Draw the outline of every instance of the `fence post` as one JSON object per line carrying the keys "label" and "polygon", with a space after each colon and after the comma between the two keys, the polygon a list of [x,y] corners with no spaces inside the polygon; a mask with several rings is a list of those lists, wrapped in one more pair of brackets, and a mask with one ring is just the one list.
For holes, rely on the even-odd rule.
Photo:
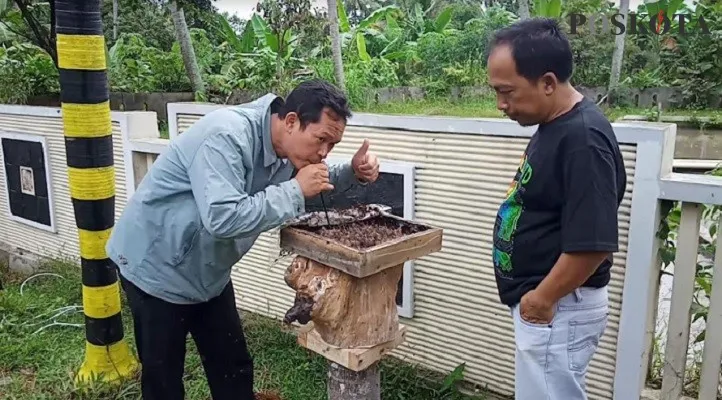
{"label": "fence post", "polygon": [[649,140],[641,141],[637,146],[636,163],[635,171],[627,254],[620,320],[617,344],[613,400],[628,400],[639,399],[647,377],[649,329],[654,329],[654,323],[648,326],[649,314],[657,306],[654,302],[660,270],[658,255],[660,241],[656,235],[661,221],[660,178],[672,172],[676,127],[672,124],[661,138],[649,135]]}

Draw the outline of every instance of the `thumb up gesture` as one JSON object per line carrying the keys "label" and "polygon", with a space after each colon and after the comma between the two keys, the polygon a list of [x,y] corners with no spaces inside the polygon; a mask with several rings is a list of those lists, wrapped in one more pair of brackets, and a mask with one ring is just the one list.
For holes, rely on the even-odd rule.
{"label": "thumb up gesture", "polygon": [[352,166],[356,177],[360,180],[366,182],[373,182],[378,178],[379,170],[379,165],[377,156],[368,151],[370,144],[368,139],[365,139],[361,146],[354,155],[352,159]]}

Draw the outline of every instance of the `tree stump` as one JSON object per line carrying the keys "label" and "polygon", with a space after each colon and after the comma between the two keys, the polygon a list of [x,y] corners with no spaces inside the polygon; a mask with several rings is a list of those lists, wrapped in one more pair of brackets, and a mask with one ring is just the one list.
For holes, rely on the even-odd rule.
{"label": "tree stump", "polygon": [[364,278],[358,278],[305,257],[297,256],[287,270],[285,276],[286,283],[296,291],[295,303],[283,319],[287,324],[297,320],[304,324],[312,320],[316,329],[324,341],[340,348],[353,348],[371,346],[394,340],[398,336],[399,326],[397,307],[395,300],[397,287],[403,271],[403,263]]}
{"label": "tree stump", "polygon": [[300,345],[325,357],[329,362],[327,388],[329,400],[381,400],[379,362],[385,354],[400,345],[405,339],[405,327],[399,324],[396,295],[405,262],[439,250],[442,242],[442,230],[386,214],[382,207],[357,208],[331,212],[335,223],[312,213],[281,230],[281,248],[297,255],[284,274],[285,283],[296,291],[294,303],[283,318],[285,323],[297,322],[310,326],[299,329],[297,341]]}
{"label": "tree stump", "polygon": [[[305,257],[297,256],[285,272],[285,282],[296,291],[295,303],[285,316],[284,323],[298,321],[304,324],[312,321],[320,341],[305,340],[306,347],[316,349],[329,360],[327,388],[328,400],[380,400],[380,374],[377,361],[388,349],[375,347],[389,343],[393,345],[399,334],[399,325],[397,309],[395,301],[397,286],[403,270],[403,263],[364,278],[358,278]],[[360,354],[356,357],[339,355],[338,352],[350,352],[355,349],[369,350],[371,355]],[[345,366],[333,361],[336,356],[345,361]],[[337,355],[329,354],[336,349]],[[317,346],[309,346],[313,342]]]}

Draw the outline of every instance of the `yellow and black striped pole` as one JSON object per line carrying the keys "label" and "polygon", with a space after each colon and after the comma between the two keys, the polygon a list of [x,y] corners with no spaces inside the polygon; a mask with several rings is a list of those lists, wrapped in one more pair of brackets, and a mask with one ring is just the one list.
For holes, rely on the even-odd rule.
{"label": "yellow and black striped pole", "polygon": [[82,273],[82,291],[86,338],[85,358],[77,375],[78,380],[96,380],[114,381],[135,374],[137,362],[124,338],[118,278],[114,263],[106,256],[105,245],[114,225],[115,203],[115,177],[109,92],[100,0],[55,0],[55,9],[59,75],[61,91],[61,103],[67,159],[69,188],[78,231]]}

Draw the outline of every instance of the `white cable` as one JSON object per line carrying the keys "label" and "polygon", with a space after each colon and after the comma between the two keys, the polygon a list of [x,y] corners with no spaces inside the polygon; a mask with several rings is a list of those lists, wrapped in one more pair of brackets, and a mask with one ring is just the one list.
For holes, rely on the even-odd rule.
{"label": "white cable", "polygon": [[61,275],[53,273],[39,273],[34,275],[33,275],[24,280],[20,287],[20,295],[24,294],[23,293],[23,288],[26,283],[32,279],[36,277],[43,276],[54,276],[59,277],[63,279],[66,279]]}
{"label": "white cable", "polygon": [[[83,312],[83,305],[68,305],[41,313],[22,323],[17,324],[7,321],[5,317],[0,321],[0,325],[5,324],[14,326],[31,327],[47,323],[51,319],[52,323],[47,324],[34,331],[31,335],[37,334],[48,328],[55,326],[65,326],[69,327],[84,328],[83,324],[59,322],[56,319],[66,314],[74,312]],[[66,278],[60,274],[52,273],[38,273],[29,277],[23,281],[20,287],[20,295],[23,295],[23,289],[26,283],[37,277],[44,276],[52,276],[64,279]],[[48,318],[44,318],[38,322],[32,322],[50,314],[54,314]]]}
{"label": "white cable", "polygon": [[[8,321],[4,317],[0,325],[5,324],[10,326],[31,327],[43,324],[50,320],[54,320],[59,317],[63,315],[74,311],[79,312],[83,312],[82,306],[76,305],[72,305],[70,306],[66,306],[45,312],[38,315],[22,323],[18,324],[13,323]],[[38,322],[32,322],[42,317],[55,312],[56,313],[50,317],[45,318]]]}
{"label": "white cable", "polygon": [[34,335],[38,333],[47,328],[54,326],[66,326],[82,328],[84,324],[78,324],[66,323],[58,322],[54,321],[53,323],[43,326],[31,334]]}
{"label": "white cable", "polygon": [[[55,321],[56,319],[64,314],[68,313],[75,310],[75,307],[80,307],[78,306],[66,306],[68,307],[63,307],[63,310],[48,318],[41,322],[33,324],[28,324],[26,325],[30,326],[38,325],[48,320],[52,320]],[[77,310],[81,312],[82,312],[82,308],[81,310]]]}
{"label": "white cable", "polygon": [[29,321],[35,320],[43,316],[50,314],[54,312],[58,312],[59,313],[51,317],[46,318],[45,320],[53,319],[60,315],[61,315],[67,312],[79,309],[82,309],[82,306],[74,305],[70,305],[72,306],[66,306],[62,307],[42,313],[36,316]]}

